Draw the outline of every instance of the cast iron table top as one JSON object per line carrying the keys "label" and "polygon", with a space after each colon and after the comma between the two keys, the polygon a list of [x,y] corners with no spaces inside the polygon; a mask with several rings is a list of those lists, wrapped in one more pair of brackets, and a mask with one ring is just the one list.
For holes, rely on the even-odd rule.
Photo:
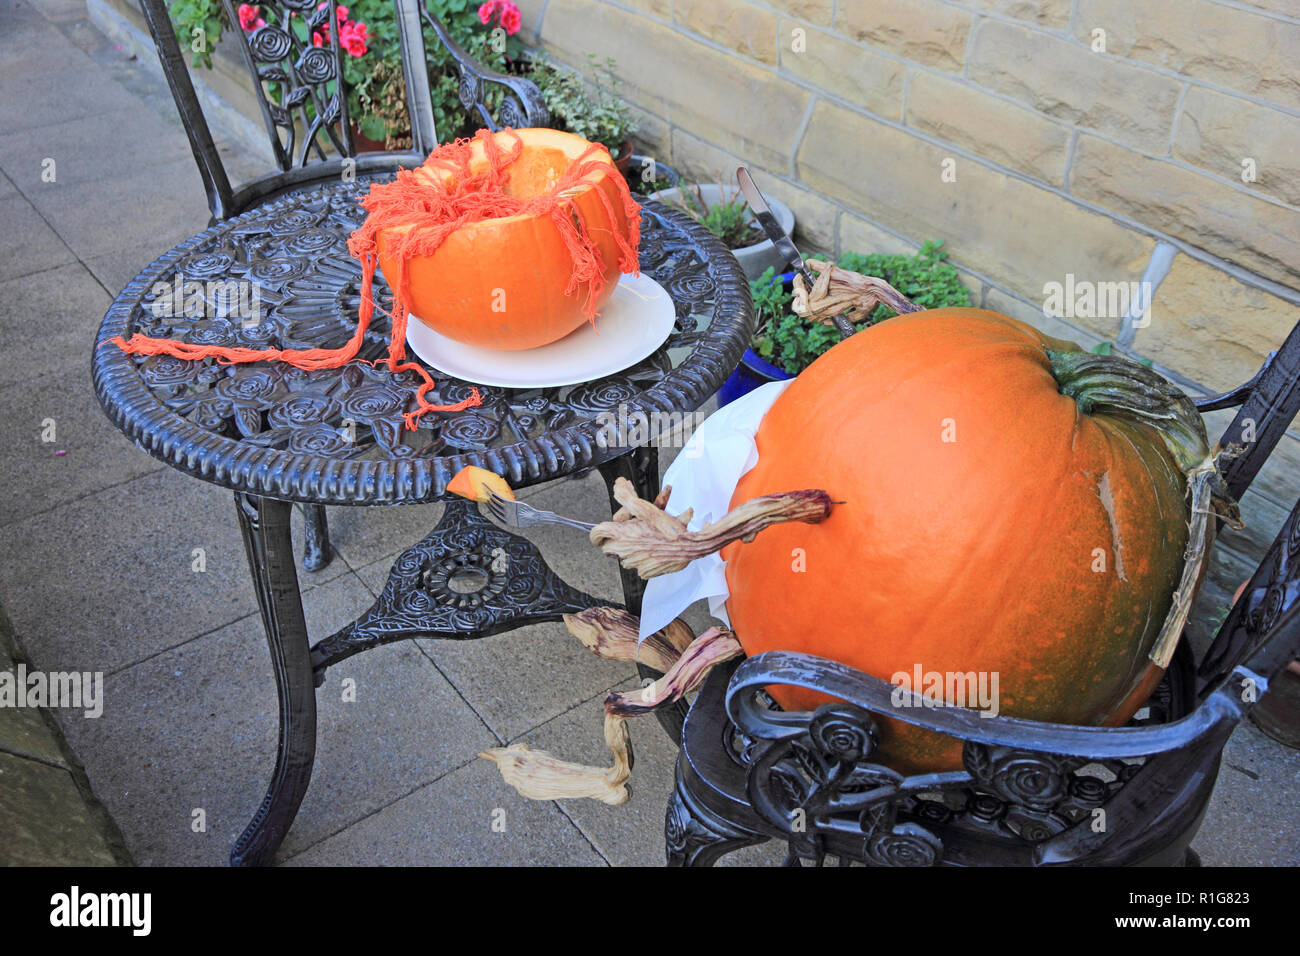
{"label": "cast iron table top", "polygon": [[[346,252],[347,237],[365,218],[358,201],[378,176],[359,175],[352,181],[320,182],[214,226],[160,256],[125,287],[109,308],[96,340],[92,380],[108,417],[145,451],[176,468],[238,492],[323,505],[400,504],[438,499],[452,476],[469,463],[500,473],[516,486],[530,485],[604,463],[626,450],[605,445],[598,417],[621,407],[628,415],[691,411],[704,402],[738,363],[752,331],[752,308],[743,272],[721,244],[687,216],[654,202],[644,203],[640,268],[667,290],[676,305],[677,323],[667,342],[649,358],[620,373],[573,386],[526,390],[480,387],[484,405],[458,413],[427,413],[416,432],[403,432],[402,416],[413,404],[418,378],[355,361],[342,368],[307,372],[274,361],[237,366],[159,356],[128,356],[104,340],[136,333],[206,344],[268,348],[338,348],[353,336],[360,299],[361,265]],[[391,326],[378,308],[359,357],[371,361],[385,354]],[[231,282],[256,287],[260,321],[250,322],[222,286]],[[435,372],[434,404],[453,404],[469,395],[469,384]],[[206,301],[190,315],[167,314],[169,305],[185,303],[200,287]],[[391,292],[376,275],[376,303],[390,307]]]}

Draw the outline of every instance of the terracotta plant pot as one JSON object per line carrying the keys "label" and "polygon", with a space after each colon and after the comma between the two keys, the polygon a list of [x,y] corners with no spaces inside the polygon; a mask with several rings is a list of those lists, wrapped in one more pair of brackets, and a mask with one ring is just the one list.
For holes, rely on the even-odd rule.
{"label": "terracotta plant pot", "polygon": [[364,135],[356,124],[351,124],[350,129],[355,150],[358,154],[365,153],[382,152],[386,150],[385,142],[373,140]]}

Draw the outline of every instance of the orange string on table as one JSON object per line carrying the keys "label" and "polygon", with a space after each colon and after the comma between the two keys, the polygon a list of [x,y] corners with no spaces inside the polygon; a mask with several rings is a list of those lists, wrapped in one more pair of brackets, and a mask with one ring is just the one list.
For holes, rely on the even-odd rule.
{"label": "orange string on table", "polygon": [[414,410],[404,415],[407,428],[415,428],[421,415],[431,411],[458,411],[482,403],[477,388],[465,401],[437,406],[425,398],[436,385],[423,366],[406,358],[406,334],[412,303],[421,310],[415,317],[454,339],[495,348],[530,348],[563,337],[584,321],[593,322],[621,273],[636,273],[640,228],[639,208],[604,147],[555,130],[506,129],[494,134],[486,130],[438,147],[420,168],[398,170],[394,181],[372,185],[362,203],[369,216],[348,240],[349,251],[362,265],[361,299],[356,332],[338,349],[261,349],[201,345],[134,334],[129,341],[119,336],[109,341],[132,355],[165,354],[192,360],[214,357],[222,365],[274,360],[309,370],[341,367],[357,358],[375,309],[372,291],[375,269],[382,268],[393,292],[392,327],[387,357],[376,361],[395,373],[411,371],[421,377]]}

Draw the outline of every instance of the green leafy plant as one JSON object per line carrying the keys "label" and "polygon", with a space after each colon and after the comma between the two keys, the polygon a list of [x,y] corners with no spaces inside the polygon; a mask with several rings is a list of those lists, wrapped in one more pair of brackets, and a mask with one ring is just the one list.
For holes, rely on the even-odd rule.
{"label": "green leafy plant", "polygon": [[616,73],[617,63],[610,57],[601,61],[593,54],[587,55],[590,84],[576,71],[558,64],[542,50],[532,56],[529,79],[537,85],[550,113],[552,127],[604,144],[617,160],[624,145],[635,132],[638,126],[629,106],[619,95],[620,81]]}
{"label": "green leafy plant", "polygon": [[180,47],[191,51],[191,65],[211,68],[211,54],[227,24],[221,0],[173,0],[170,11]]}
{"label": "green leafy plant", "polygon": [[[767,361],[796,376],[817,358],[841,339],[833,325],[811,323],[789,311],[793,297],[776,278],[775,269],[770,269],[750,283],[756,314],[756,330],[753,342],[753,350]],[[942,241],[927,241],[915,255],[862,254],[846,251],[835,264],[841,268],[884,279],[910,300],[928,309],[946,306],[970,306],[970,291],[961,283],[959,274],[947,261],[947,253],[941,250]],[[859,329],[894,316],[896,312],[881,304],[866,321],[858,323]]]}
{"label": "green leafy plant", "polygon": [[[739,193],[732,194],[730,198],[711,204],[706,203],[700,185],[680,189],[680,200],[670,203],[685,211],[724,243],[728,249],[736,249],[755,244],[763,239],[763,234],[745,200]],[[720,196],[728,196],[727,192],[721,185],[719,176],[718,188]]]}
{"label": "green leafy plant", "polygon": [[[352,23],[366,25],[366,43],[344,51],[342,61],[350,119],[367,138],[382,142],[389,148],[408,148],[411,141],[406,107],[399,32],[392,0],[356,0],[338,5]],[[501,72],[523,56],[523,46],[513,34],[508,35],[498,12],[485,23],[480,15],[481,4],[468,0],[425,0],[428,10],[442,21],[455,41],[479,62]],[[455,62],[428,25],[423,29],[435,124],[440,141],[471,134],[482,118],[468,114],[460,103]],[[212,68],[211,52],[229,25],[219,0],[173,0],[169,10],[181,44],[191,50],[192,65]],[[290,18],[291,27],[304,44],[312,43],[301,16]],[[502,91],[489,85],[487,96],[489,111],[498,107]],[[269,95],[278,102],[281,95],[280,84],[268,84]],[[254,3],[248,27],[253,27],[253,16],[261,17],[261,8]]]}

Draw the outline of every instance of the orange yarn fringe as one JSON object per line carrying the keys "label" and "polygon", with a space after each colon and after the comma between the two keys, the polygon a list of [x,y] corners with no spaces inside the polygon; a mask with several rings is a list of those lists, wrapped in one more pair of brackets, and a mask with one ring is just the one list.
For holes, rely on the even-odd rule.
{"label": "orange yarn fringe", "polygon": [[[338,368],[356,359],[373,314],[372,281],[378,264],[376,238],[380,230],[401,225],[413,226],[390,247],[398,265],[398,275],[388,277],[394,296],[388,356],[372,364],[385,365],[394,373],[413,371],[422,379],[414,410],[404,415],[405,427],[414,430],[421,415],[431,411],[459,411],[482,404],[476,387],[467,399],[451,405],[433,405],[424,397],[436,384],[422,365],[406,360],[405,343],[409,313],[406,305],[404,267],[408,257],[432,255],[452,232],[471,222],[520,214],[551,216],[574,262],[566,294],[585,292],[587,319],[594,322],[594,304],[604,287],[602,254],[577,207],[560,195],[598,168],[608,168],[606,162],[587,158],[604,147],[592,143],[546,193],[526,198],[508,196],[504,191],[510,167],[523,153],[523,139],[512,129],[505,129],[515,140],[508,151],[503,151],[488,130],[479,130],[473,139],[459,139],[436,148],[424,164],[456,172],[450,183],[431,183],[402,168],[392,182],[372,185],[362,204],[370,215],[348,241],[349,252],[362,263],[363,273],[357,328],[352,338],[339,349],[256,349],[201,345],[134,334],[129,341],[118,336],[108,341],[129,354],[150,355],[166,354],[191,361],[212,357],[224,365],[278,360],[306,370]],[[628,225],[627,238],[615,231],[622,272],[638,273],[637,249],[640,236],[640,210],[621,175],[615,177]],[[488,162],[485,170],[473,175],[469,169],[473,140],[482,141]],[[611,222],[617,221],[613,205],[602,189],[595,190]]]}

